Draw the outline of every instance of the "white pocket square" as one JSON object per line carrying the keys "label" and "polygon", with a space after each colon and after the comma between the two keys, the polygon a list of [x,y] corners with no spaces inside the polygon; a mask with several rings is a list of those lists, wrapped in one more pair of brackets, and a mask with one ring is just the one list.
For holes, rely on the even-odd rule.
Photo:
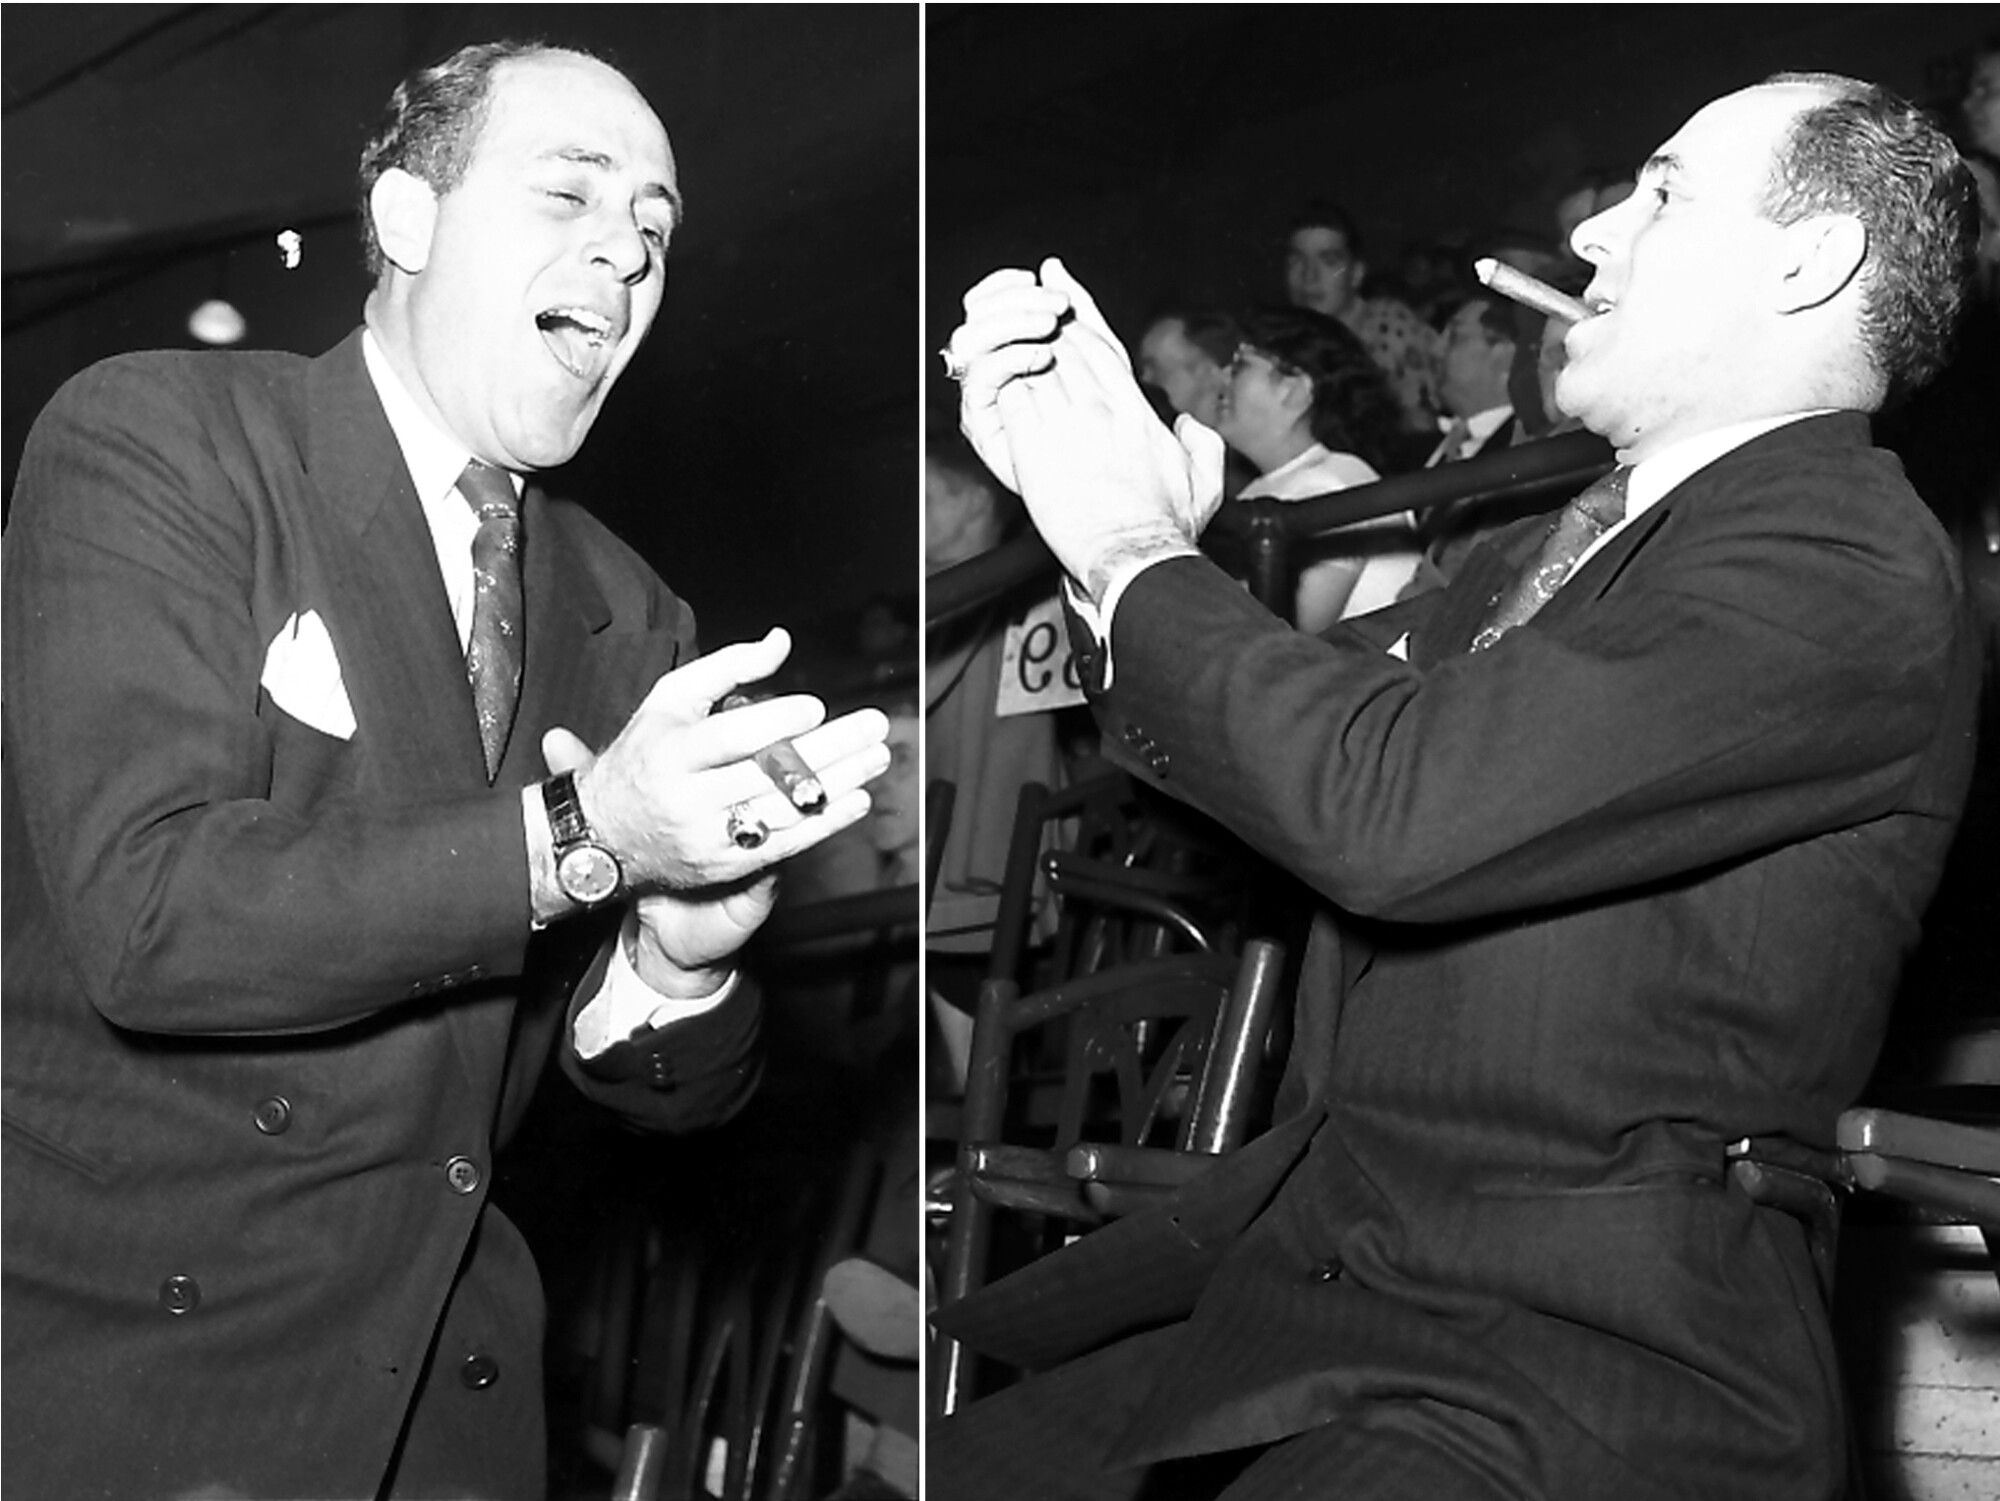
{"label": "white pocket square", "polygon": [[268,647],[260,682],[280,708],[306,725],[341,740],[351,740],[357,728],[331,638],[317,611],[309,610],[302,615],[294,613]]}

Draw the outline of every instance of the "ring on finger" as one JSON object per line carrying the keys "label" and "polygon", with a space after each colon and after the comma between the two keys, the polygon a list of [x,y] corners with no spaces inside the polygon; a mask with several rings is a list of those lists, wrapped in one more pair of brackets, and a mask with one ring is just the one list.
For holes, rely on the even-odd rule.
{"label": "ring on finger", "polygon": [[761,846],[769,836],[769,826],[752,811],[748,801],[740,801],[729,806],[726,824],[726,831],[731,841],[740,848],[752,850]]}

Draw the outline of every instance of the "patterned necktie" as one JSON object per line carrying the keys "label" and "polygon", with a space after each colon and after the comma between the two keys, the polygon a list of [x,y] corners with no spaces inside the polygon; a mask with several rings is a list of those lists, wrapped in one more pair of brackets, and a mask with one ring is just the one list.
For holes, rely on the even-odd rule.
{"label": "patterned necktie", "polygon": [[1630,467],[1619,466],[1593,483],[1562,510],[1540,550],[1494,605],[1491,615],[1472,640],[1470,651],[1478,652],[1491,646],[1510,630],[1528,620],[1552,598],[1584,553],[1606,530],[1623,518]]}
{"label": "patterned necktie", "polygon": [[496,775],[516,710],[523,665],[523,599],[520,563],[521,536],[519,502],[510,475],[474,459],[459,478],[457,488],[481,521],[472,546],[475,592],[467,665],[490,779]]}

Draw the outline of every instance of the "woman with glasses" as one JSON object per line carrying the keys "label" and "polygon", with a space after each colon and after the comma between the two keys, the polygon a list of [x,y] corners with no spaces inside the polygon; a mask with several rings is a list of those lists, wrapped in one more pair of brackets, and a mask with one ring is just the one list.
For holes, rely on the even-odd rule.
{"label": "woman with glasses", "polygon": [[[1258,469],[1258,476],[1237,497],[1299,501],[1373,482],[1394,465],[1400,442],[1400,409],[1388,382],[1359,339],[1337,320],[1295,306],[1250,314],[1219,405],[1218,430],[1226,442]],[[1299,574],[1294,624],[1315,633],[1339,620],[1391,604],[1416,573],[1420,552],[1414,515],[1406,512],[1353,524],[1315,546],[1333,553],[1305,566]]]}

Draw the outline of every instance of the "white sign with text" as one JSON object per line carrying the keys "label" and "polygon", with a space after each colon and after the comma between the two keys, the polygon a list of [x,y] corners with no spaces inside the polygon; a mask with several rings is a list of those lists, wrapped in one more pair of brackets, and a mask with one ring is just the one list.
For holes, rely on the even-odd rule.
{"label": "white sign with text", "polygon": [[1071,656],[1062,603],[1053,594],[1010,622],[1003,643],[996,707],[999,718],[1038,713],[1085,703],[1078,667]]}

